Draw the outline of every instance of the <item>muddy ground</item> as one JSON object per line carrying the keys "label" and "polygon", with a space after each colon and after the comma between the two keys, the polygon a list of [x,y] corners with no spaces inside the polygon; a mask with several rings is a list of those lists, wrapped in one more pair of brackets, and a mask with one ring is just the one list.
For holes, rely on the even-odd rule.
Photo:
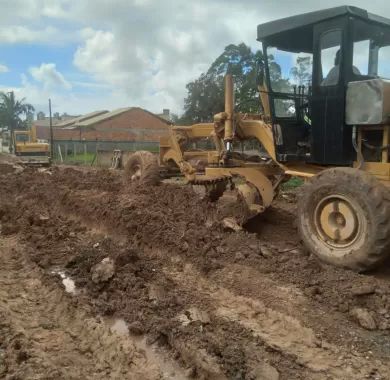
{"label": "muddy ground", "polygon": [[11,379],[308,379],[390,379],[390,277],[385,269],[364,276],[322,265],[301,248],[295,225],[295,204],[293,195],[283,194],[271,209],[250,223],[244,231],[228,231],[221,221],[219,206],[203,200],[189,188],[171,183],[149,188],[124,184],[119,173],[69,168],[23,169],[2,164],[0,170],[0,378]]}

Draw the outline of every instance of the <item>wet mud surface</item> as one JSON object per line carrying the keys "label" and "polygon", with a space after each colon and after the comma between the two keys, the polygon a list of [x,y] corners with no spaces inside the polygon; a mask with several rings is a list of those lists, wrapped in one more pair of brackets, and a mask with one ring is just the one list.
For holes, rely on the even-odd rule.
{"label": "wet mud surface", "polygon": [[265,214],[250,222],[246,229],[236,232],[230,230],[222,223],[220,206],[203,200],[189,188],[173,184],[145,188],[124,183],[117,172],[52,168],[48,170],[27,169],[18,173],[0,168],[0,378],[131,379],[390,379],[390,282],[386,269],[364,275],[322,265],[302,249],[296,230],[294,196],[282,195]]}

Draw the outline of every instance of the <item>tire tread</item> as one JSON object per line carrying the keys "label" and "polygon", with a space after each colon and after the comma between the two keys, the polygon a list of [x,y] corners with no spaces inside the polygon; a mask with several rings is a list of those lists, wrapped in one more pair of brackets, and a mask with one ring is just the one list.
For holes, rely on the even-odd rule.
{"label": "tire tread", "polygon": [[[368,270],[378,265],[390,255],[390,190],[378,181],[375,177],[368,173],[354,168],[332,168],[322,172],[308,181],[304,186],[302,194],[299,198],[298,203],[298,215],[301,216],[309,205],[307,204],[310,194],[317,190],[319,186],[330,184],[336,188],[339,183],[348,183],[351,188],[354,192],[367,194],[367,196],[370,200],[369,204],[371,215],[374,215],[370,222],[375,226],[374,236],[368,250],[363,255],[357,255],[355,260],[350,259],[345,266],[349,268],[360,272]],[[300,216],[298,226],[303,240],[307,248],[311,249]]]}

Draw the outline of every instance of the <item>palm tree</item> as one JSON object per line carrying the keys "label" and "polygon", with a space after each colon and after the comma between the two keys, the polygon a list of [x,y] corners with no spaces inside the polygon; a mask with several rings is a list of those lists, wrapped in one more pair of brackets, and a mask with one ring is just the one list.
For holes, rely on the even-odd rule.
{"label": "palm tree", "polygon": [[[25,98],[18,100],[16,100],[13,92],[8,93],[0,92],[0,126],[9,130],[11,135],[11,142],[10,147],[13,148],[13,134],[14,130],[19,129],[25,129],[27,125],[25,119],[29,113],[34,112],[34,108],[31,104],[25,103]],[[22,119],[23,115],[25,117]]]}

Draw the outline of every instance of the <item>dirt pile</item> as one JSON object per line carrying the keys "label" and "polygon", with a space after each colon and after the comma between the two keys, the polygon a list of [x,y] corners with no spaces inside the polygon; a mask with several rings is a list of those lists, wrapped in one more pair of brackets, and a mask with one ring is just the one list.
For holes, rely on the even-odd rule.
{"label": "dirt pile", "polygon": [[[77,295],[73,299],[77,308],[87,304],[92,314],[124,319],[135,336],[144,335],[149,343],[163,348],[170,359],[184,367],[186,377],[244,379],[271,378],[289,379],[364,378],[385,378],[390,375],[386,364],[389,357],[390,288],[387,274],[364,276],[321,265],[301,249],[294,225],[294,204],[282,200],[250,226],[253,233],[227,231],[220,218],[218,206],[201,199],[189,188],[165,184],[155,187],[124,186],[121,177],[114,173],[55,168],[41,173],[28,169],[16,176],[11,173],[0,175],[0,215],[2,236],[15,236],[24,245],[26,257],[42,269],[45,280],[50,283],[59,278],[51,272],[61,270],[76,281]],[[374,330],[369,333],[359,325],[358,315],[372,318]],[[99,281],[93,281],[98,267]]]}

